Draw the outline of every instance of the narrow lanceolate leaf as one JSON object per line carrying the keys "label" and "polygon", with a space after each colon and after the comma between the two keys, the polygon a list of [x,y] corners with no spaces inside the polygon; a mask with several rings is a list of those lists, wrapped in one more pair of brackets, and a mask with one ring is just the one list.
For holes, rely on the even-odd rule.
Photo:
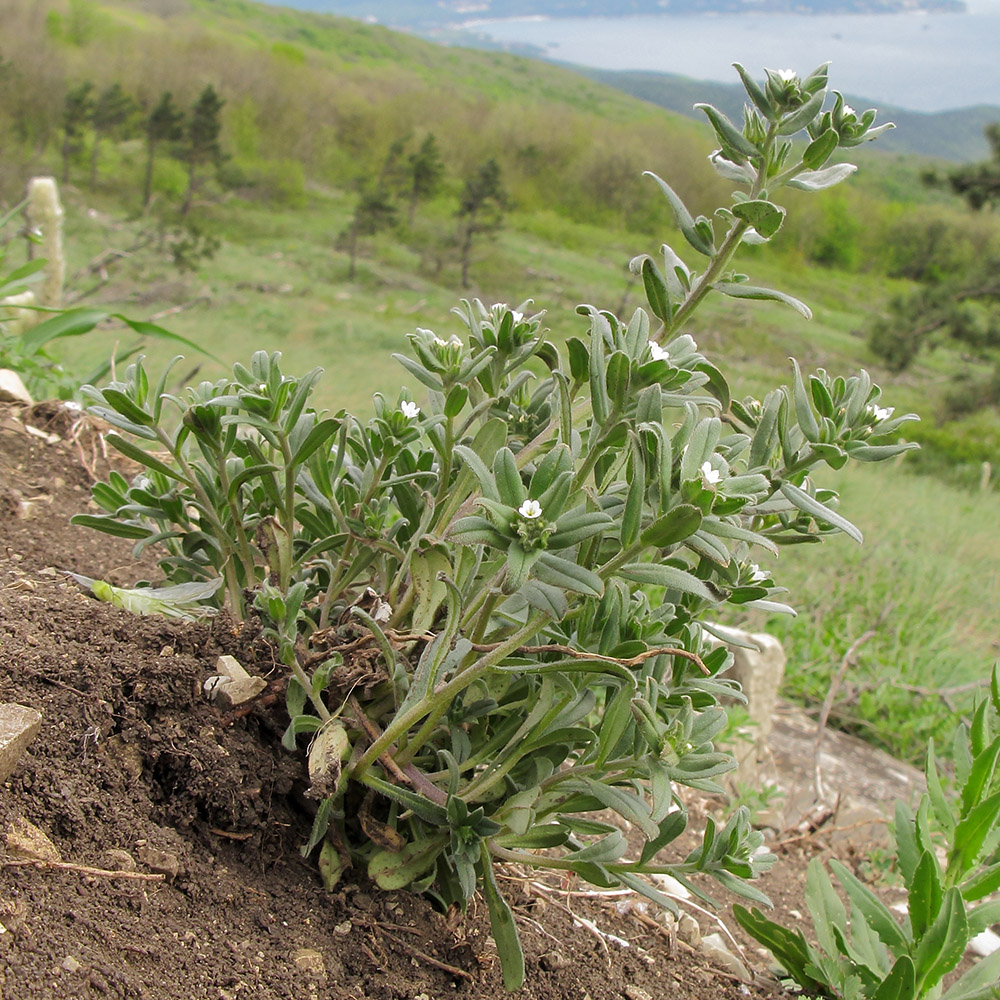
{"label": "narrow lanceolate leaf", "polygon": [[795,412],[800,427],[805,436],[807,441],[814,442],[819,439],[819,426],[812,408],[811,404],[797,360],[792,357]]}
{"label": "narrow lanceolate leaf", "polygon": [[831,859],[830,866],[844,887],[852,902],[863,915],[868,924],[886,946],[896,955],[908,948],[908,940],[889,909],[847,868],[835,859]]}
{"label": "narrow lanceolate leaf", "polygon": [[508,447],[504,447],[497,452],[493,465],[493,474],[501,502],[509,507],[517,508],[525,499],[526,493],[516,463],[515,457]]}
{"label": "narrow lanceolate leaf", "polygon": [[781,493],[800,510],[841,530],[859,543],[863,543],[863,536],[860,530],[850,522],[793,484],[785,481],[779,488]]}
{"label": "narrow lanceolate leaf", "polygon": [[920,859],[908,881],[908,910],[913,937],[916,941],[921,939],[933,922],[940,909],[943,895],[939,868],[933,853],[929,851],[922,851]]}
{"label": "narrow lanceolate leaf", "polygon": [[293,457],[292,464],[296,466],[304,462],[339,430],[341,422],[332,418],[328,418],[319,422],[310,432],[302,443]]}
{"label": "narrow lanceolate leaf", "polygon": [[662,274],[651,258],[647,256],[642,260],[641,273],[648,302],[653,313],[665,323],[669,323],[672,316],[671,297],[668,285]]}
{"label": "narrow lanceolate leaf", "polygon": [[920,943],[914,956],[918,988],[925,991],[933,988],[947,972],[954,968],[962,958],[969,939],[969,932],[964,904],[957,887],[947,891],[936,919]]}
{"label": "narrow lanceolate leaf", "polygon": [[491,929],[500,959],[505,987],[509,992],[517,991],[523,983],[525,974],[524,957],[514,917],[510,907],[502,895],[497,884],[490,855],[485,841],[481,846],[482,885],[490,916]]}
{"label": "narrow lanceolate leaf", "polygon": [[590,570],[572,561],[564,559],[549,552],[545,552],[538,557],[533,568],[533,575],[544,583],[590,596],[599,597],[603,594],[604,586],[600,577]]}
{"label": "narrow lanceolate leaf", "polygon": [[71,517],[70,521],[71,525],[88,527],[116,537],[135,539],[144,539],[150,537],[154,532],[152,528],[120,520],[115,515],[91,515],[79,514]]}
{"label": "narrow lanceolate leaf", "polygon": [[710,257],[715,254],[715,248],[711,240],[706,240],[696,227],[694,220],[682,201],[669,185],[653,172],[646,171],[643,176],[650,176],[657,182],[668,201],[674,213],[677,224],[692,247],[699,252]]}
{"label": "narrow lanceolate leaf", "polygon": [[949,871],[962,873],[971,869],[978,859],[988,835],[995,831],[1000,821],[1000,790],[974,807],[956,826],[954,834],[954,846],[950,854],[948,866]]}
{"label": "narrow lanceolate leaf", "polygon": [[716,603],[720,600],[714,595],[703,582],[690,573],[670,565],[653,563],[633,563],[622,566],[617,575],[636,583],[662,586],[672,590],[677,590]]}
{"label": "narrow lanceolate leaf", "polygon": [[681,504],[672,509],[648,526],[640,535],[640,541],[645,545],[661,548],[676,544],[688,538],[698,530],[702,522],[703,515],[696,506],[688,504]]}
{"label": "narrow lanceolate leaf", "polygon": [[778,117],[777,113],[762,88],[739,63],[733,63],[734,67],[740,76],[746,91],[759,112],[769,121],[776,121]]}
{"label": "narrow lanceolate leaf", "polygon": [[734,298],[777,301],[789,306],[794,309],[807,319],[812,319],[812,313],[808,306],[796,298],[776,290],[753,286],[742,283],[722,282],[715,282],[712,287],[723,294]]}
{"label": "narrow lanceolate leaf", "polygon": [[743,135],[724,114],[710,104],[699,103],[694,105],[694,109],[703,111],[709,119],[728,159],[740,163],[759,154],[758,148]]}
{"label": "narrow lanceolate leaf", "polygon": [[659,831],[658,825],[651,820],[649,806],[636,795],[616,786],[608,785],[596,780],[586,777],[578,780],[585,785],[590,793],[607,807],[612,809],[635,825],[639,826],[649,839],[656,837]]}

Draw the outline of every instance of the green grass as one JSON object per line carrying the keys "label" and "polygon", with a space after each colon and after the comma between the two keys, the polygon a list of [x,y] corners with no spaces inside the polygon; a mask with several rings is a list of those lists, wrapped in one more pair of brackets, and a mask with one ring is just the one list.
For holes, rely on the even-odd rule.
{"label": "green grass", "polygon": [[789,588],[788,599],[799,615],[751,621],[778,636],[785,646],[789,662],[785,693],[816,707],[822,703],[843,658],[854,642],[871,629],[875,633],[860,646],[835,700],[831,723],[851,730],[903,757],[920,760],[930,735],[940,743],[954,727],[956,713],[968,710],[972,694],[948,690],[986,680],[1000,648],[995,622],[1000,592],[1000,500],[995,493],[971,493],[926,476],[912,475],[900,467],[851,467],[816,479],[841,490],[840,511],[863,530],[866,542],[860,546],[842,536],[828,541],[820,553],[815,545],[785,548],[773,567],[776,579]]}

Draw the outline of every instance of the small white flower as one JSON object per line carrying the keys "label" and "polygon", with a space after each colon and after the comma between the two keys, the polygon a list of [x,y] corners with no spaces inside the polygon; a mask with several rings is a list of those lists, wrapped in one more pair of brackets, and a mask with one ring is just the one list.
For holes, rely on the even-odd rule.
{"label": "small white flower", "polygon": [[751,572],[750,581],[753,584],[760,583],[767,579],[767,573],[761,569],[756,563],[752,563],[748,566]]}
{"label": "small white flower", "polygon": [[434,345],[437,347],[442,348],[447,346],[448,342],[441,338],[434,335]]}
{"label": "small white flower", "polygon": [[524,318],[523,313],[517,310],[510,310],[511,314],[514,325],[520,324]]}
{"label": "small white flower", "polygon": [[777,73],[778,78],[784,83],[789,83],[797,79],[797,75],[795,71],[790,69],[786,69],[782,70],[778,70]]}
{"label": "small white flower", "polygon": [[843,106],[842,111],[844,117],[855,116],[856,114],[855,109],[849,105],[845,103]]}
{"label": "small white flower", "polygon": [[267,383],[262,382],[258,384],[257,388],[259,392],[263,393],[267,391]]}
{"label": "small white flower", "polygon": [[409,420],[416,418],[420,414],[420,409],[418,405],[410,401],[402,401],[400,405],[400,409],[404,417]]}
{"label": "small white flower", "polygon": [[447,343],[450,346],[458,347],[460,348],[464,346],[462,341],[459,337],[455,335],[451,335]]}
{"label": "small white flower", "polygon": [[542,513],[542,509],[538,501],[533,499],[526,499],[518,509],[518,513],[523,517],[532,520],[541,517]]}
{"label": "small white flower", "polygon": [[872,408],[872,416],[875,423],[879,423],[889,419],[894,411],[894,407],[881,407],[876,404]]}
{"label": "small white flower", "polygon": [[653,361],[669,361],[669,353],[657,343],[649,340],[648,345]]}
{"label": "small white flower", "polygon": [[712,467],[710,461],[705,461],[702,465],[700,469],[703,484],[706,488],[710,488],[716,485],[720,482],[722,475],[720,471]]}

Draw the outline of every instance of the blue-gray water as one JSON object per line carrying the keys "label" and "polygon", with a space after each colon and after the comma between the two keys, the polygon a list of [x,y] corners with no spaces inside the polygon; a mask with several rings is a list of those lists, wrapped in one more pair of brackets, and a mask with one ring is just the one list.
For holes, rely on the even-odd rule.
{"label": "blue-gray water", "polygon": [[914,110],[935,111],[982,104],[1000,104],[1000,0],[969,0],[967,14],[825,15],[765,15],[749,14],[687,17],[571,18],[476,22],[475,30],[504,42],[530,43],[543,49],[550,58],[605,69],[639,69],[681,74],[697,79],[739,82],[730,64],[738,61],[759,78],[763,66],[806,73],[825,61],[831,61],[831,85],[837,89]]}

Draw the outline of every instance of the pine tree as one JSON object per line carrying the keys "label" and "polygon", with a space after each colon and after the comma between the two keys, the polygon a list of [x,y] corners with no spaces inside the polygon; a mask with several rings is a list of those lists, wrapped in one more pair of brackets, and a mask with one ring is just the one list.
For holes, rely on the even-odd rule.
{"label": "pine tree", "polygon": [[66,96],[62,118],[63,141],[61,153],[63,166],[62,175],[62,183],[67,184],[69,179],[71,159],[82,151],[84,131],[90,119],[94,106],[94,101],[92,96],[93,84],[89,82],[84,82],[69,91]]}
{"label": "pine tree", "polygon": [[182,212],[185,216],[190,210],[195,191],[200,182],[198,175],[199,168],[208,164],[217,166],[222,162],[223,156],[219,142],[221,130],[220,112],[225,102],[218,95],[212,85],[207,85],[192,108],[184,135],[182,158],[188,167],[189,183]]}
{"label": "pine tree", "polygon": [[144,123],[147,153],[143,192],[143,212],[148,210],[152,197],[152,187],[155,157],[157,148],[163,142],[178,142],[183,134],[184,112],[174,104],[171,92],[167,91],[162,94],[158,103],[146,117]]}
{"label": "pine tree", "polygon": [[469,288],[469,270],[472,246],[476,236],[496,232],[502,227],[504,212],[507,206],[507,195],[501,184],[500,168],[492,157],[479,167],[473,176],[467,179],[457,214],[460,220],[459,234],[462,287]]}
{"label": "pine tree", "polygon": [[432,197],[439,188],[444,175],[445,167],[434,134],[429,133],[415,154],[411,154],[408,159],[410,171],[409,206],[408,224],[412,227],[418,202]]}
{"label": "pine tree", "polygon": [[94,104],[90,118],[94,133],[91,155],[90,179],[89,183],[91,188],[96,185],[100,142],[105,137],[118,140],[128,137],[134,124],[137,105],[133,98],[124,92],[120,84],[116,82],[104,90],[99,96]]}
{"label": "pine tree", "polygon": [[396,224],[396,209],[389,197],[382,188],[369,192],[362,192],[356,205],[350,225],[340,234],[338,245],[348,253],[350,262],[348,274],[348,280],[354,280],[360,237],[374,235],[383,230],[391,228]]}

